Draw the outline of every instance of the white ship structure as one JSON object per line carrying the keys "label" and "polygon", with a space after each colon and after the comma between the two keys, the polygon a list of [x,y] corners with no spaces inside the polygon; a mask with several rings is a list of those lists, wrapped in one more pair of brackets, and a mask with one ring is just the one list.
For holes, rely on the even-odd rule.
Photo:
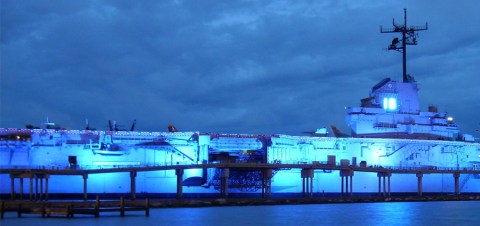
{"label": "white ship structure", "polygon": [[[69,130],[58,128],[52,123],[48,123],[47,129],[34,128],[24,129],[0,128],[0,168],[42,168],[63,169],[73,167],[84,169],[109,168],[216,163],[293,163],[297,164],[334,162],[338,165],[341,160],[348,160],[351,166],[420,169],[480,169],[480,144],[470,135],[460,133],[459,127],[447,113],[438,111],[436,107],[430,106],[427,111],[421,111],[418,95],[418,86],[414,78],[406,74],[406,45],[416,44],[416,32],[427,27],[407,27],[406,23],[399,25],[394,24],[394,29],[382,29],[382,32],[402,32],[402,39],[395,39],[388,48],[404,52],[404,66],[403,81],[395,81],[388,78],[375,85],[367,98],[362,99],[359,107],[346,108],[346,123],[351,129],[351,135],[347,136],[336,129],[321,129],[311,136],[228,134],[213,134],[197,132],[178,132],[175,127],[169,125],[169,132],[120,131],[112,125],[109,131],[92,130],[88,127],[84,130]],[[156,194],[176,193],[177,178],[174,170],[138,172],[136,179],[137,193]],[[218,169],[187,169],[183,176],[183,193],[201,194],[218,193],[220,181]],[[89,193],[130,193],[130,175],[126,173],[89,174]],[[261,188],[261,177],[259,172],[244,170],[240,171],[230,170],[229,182],[230,193],[259,193]],[[271,183],[272,193],[301,193],[302,187],[299,169],[280,169],[274,171]],[[314,170],[313,193],[340,193],[340,178],[338,171]],[[83,180],[75,176],[59,175],[50,177],[49,192],[61,194],[82,193]],[[454,176],[450,174],[424,174],[423,179],[423,192],[452,193],[454,189]],[[375,173],[355,172],[353,187],[353,193],[373,193],[378,191],[378,177]],[[391,179],[392,193],[402,193],[417,192],[417,178],[411,174],[394,174]],[[461,174],[459,188],[461,193],[480,192],[480,176],[476,174]],[[10,176],[6,174],[0,174],[0,194],[10,194]]]}

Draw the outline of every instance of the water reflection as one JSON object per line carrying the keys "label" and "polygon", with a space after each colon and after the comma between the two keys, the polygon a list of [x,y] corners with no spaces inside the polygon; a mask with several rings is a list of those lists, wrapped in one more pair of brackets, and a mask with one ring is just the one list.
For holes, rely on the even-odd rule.
{"label": "water reflection", "polygon": [[216,207],[186,208],[152,209],[149,217],[145,217],[143,212],[129,212],[126,217],[119,217],[117,213],[102,214],[98,219],[91,216],[76,216],[72,219],[64,218],[42,218],[37,215],[25,215],[21,218],[17,218],[15,213],[8,212],[4,219],[0,221],[1,225],[66,225],[73,226],[96,225],[100,226],[111,225],[119,226],[124,225],[134,226],[163,225],[187,225],[204,226],[227,225],[231,226],[240,225],[353,225],[386,225],[390,226],[401,225],[476,225],[480,220],[478,212],[480,208],[480,201],[452,201],[448,202],[413,202],[379,203],[329,204],[299,205],[257,206],[235,207]]}

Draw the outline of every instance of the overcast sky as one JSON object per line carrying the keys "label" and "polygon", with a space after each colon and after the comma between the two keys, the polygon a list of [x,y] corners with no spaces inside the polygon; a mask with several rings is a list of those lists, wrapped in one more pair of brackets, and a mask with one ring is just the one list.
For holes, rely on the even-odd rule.
{"label": "overcast sky", "polygon": [[86,117],[96,129],[105,129],[109,118],[128,127],[135,118],[138,130],[151,131],[167,131],[167,124],[173,124],[182,131],[270,134],[298,134],[333,124],[349,133],[344,121],[346,106],[358,106],[361,99],[367,97],[372,86],[387,76],[401,81],[401,53],[384,50],[396,34],[380,34],[380,25],[392,27],[392,18],[403,24],[403,7],[408,9],[408,25],[423,25],[428,22],[429,30],[419,32],[418,45],[408,48],[408,72],[419,82],[421,106],[424,111],[430,103],[452,115],[463,131],[478,136],[480,104],[479,84],[480,78],[480,6],[476,0],[454,1],[372,1],[368,0],[332,1],[185,1],[57,0],[1,0],[1,118],[0,127],[23,127],[27,124],[41,125],[47,118],[67,128],[84,129]]}

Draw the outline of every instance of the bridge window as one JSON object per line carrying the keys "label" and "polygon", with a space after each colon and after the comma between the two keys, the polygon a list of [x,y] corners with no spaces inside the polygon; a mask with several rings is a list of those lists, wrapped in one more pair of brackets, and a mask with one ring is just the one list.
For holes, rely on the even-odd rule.
{"label": "bridge window", "polygon": [[383,100],[383,108],[388,111],[393,111],[397,110],[397,102],[396,98],[392,97],[385,97]]}

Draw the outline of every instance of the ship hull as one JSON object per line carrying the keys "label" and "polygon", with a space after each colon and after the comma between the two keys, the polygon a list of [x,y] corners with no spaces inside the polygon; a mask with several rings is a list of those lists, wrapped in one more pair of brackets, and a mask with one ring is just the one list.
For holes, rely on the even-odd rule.
{"label": "ship hull", "polygon": [[[279,135],[269,136],[204,134],[196,133],[159,133],[119,132],[115,133],[79,131],[14,130],[9,132],[9,136],[4,135],[0,147],[0,167],[5,168],[47,168],[62,171],[71,168],[88,169],[197,164],[202,163],[222,162],[295,163],[344,164],[346,160],[352,166],[422,169],[466,169],[477,170],[480,164],[480,144],[476,143],[449,141],[369,138],[347,138],[313,137]],[[139,171],[135,177],[135,193],[158,194],[177,193],[177,176],[175,170],[160,170],[145,172]],[[127,172],[117,173],[88,174],[87,193],[123,194],[131,192],[131,175]],[[188,169],[183,176],[183,194],[219,194],[218,169]],[[271,181],[272,194],[301,193],[303,188],[300,169],[279,169],[274,172]],[[258,172],[230,170],[229,193],[235,194],[261,193],[261,177]],[[339,170],[313,170],[312,188],[313,194],[336,193],[342,192],[342,179]],[[78,175],[50,175],[48,189],[50,194],[82,194],[84,190],[84,178]],[[455,189],[455,181],[452,173],[443,174],[424,174],[422,180],[422,191],[434,193],[453,193]],[[375,193],[379,191],[379,178],[375,172],[354,172],[351,183],[352,193]],[[403,193],[418,192],[418,179],[416,174],[393,174],[390,179],[392,193]],[[459,181],[460,193],[480,192],[480,177],[475,174],[461,174]],[[10,194],[11,188],[11,179],[9,174],[0,174],[0,194]],[[22,191],[28,191],[30,182],[24,182]],[[20,191],[18,180],[14,185],[14,191]],[[386,182],[380,181],[382,191]]]}

